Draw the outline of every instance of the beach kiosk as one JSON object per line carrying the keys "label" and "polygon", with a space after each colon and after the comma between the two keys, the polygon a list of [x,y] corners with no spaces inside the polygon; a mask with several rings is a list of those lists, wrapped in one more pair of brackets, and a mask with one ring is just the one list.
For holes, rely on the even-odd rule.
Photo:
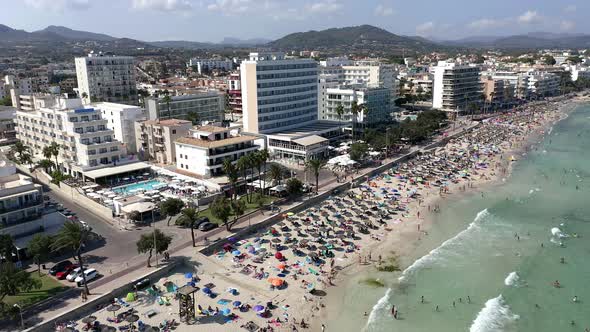
{"label": "beach kiosk", "polygon": [[194,293],[198,291],[200,288],[188,284],[181,287],[176,291],[179,296],[179,313],[180,321],[183,321],[187,323],[194,321],[195,317],[195,297]]}

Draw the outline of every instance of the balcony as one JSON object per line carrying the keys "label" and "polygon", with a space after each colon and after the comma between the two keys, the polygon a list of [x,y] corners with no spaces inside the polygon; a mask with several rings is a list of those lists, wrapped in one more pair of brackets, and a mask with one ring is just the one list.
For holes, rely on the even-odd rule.
{"label": "balcony", "polygon": [[4,213],[16,211],[31,207],[37,206],[43,204],[43,203],[42,199],[38,199],[29,201],[18,204],[8,207],[4,207],[0,208],[0,214],[4,214]]}

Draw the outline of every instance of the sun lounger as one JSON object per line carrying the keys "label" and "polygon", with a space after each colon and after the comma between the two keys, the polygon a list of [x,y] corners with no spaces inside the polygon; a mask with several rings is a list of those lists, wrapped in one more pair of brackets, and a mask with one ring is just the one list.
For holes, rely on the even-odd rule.
{"label": "sun lounger", "polygon": [[125,307],[129,307],[130,305],[130,304],[119,298],[115,298],[115,301],[119,304]]}
{"label": "sun lounger", "polygon": [[144,314],[145,317],[150,318],[154,316],[158,313],[155,309],[151,309],[151,310],[146,311]]}

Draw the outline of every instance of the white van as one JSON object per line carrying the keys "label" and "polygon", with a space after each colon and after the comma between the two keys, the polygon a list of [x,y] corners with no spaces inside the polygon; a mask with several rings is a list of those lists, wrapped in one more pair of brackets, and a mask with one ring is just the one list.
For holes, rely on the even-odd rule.
{"label": "white van", "polygon": [[[86,280],[86,282],[88,282],[94,279],[98,276],[98,272],[95,269],[91,268],[86,270],[85,269],[84,273]],[[74,281],[77,283],[77,286],[82,286],[84,283],[84,279],[83,281],[82,275],[77,276]]]}

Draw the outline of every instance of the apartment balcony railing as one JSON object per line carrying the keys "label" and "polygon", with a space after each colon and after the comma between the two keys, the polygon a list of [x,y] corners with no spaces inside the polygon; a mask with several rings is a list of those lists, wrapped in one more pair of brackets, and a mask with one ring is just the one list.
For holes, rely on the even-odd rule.
{"label": "apartment balcony railing", "polygon": [[1,207],[0,210],[0,214],[19,210],[31,207],[37,206],[43,204],[43,203],[42,199],[38,199],[30,201],[29,201],[17,204],[13,206],[5,207]]}

